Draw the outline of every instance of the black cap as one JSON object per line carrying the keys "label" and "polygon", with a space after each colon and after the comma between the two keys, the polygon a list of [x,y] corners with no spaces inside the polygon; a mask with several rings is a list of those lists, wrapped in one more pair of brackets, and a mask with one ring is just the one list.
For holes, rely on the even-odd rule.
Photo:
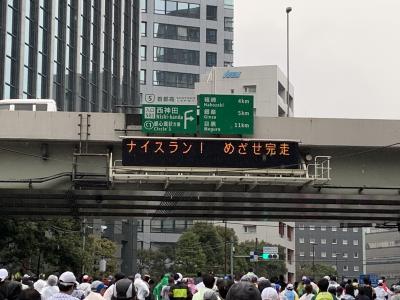
{"label": "black cap", "polygon": [[235,284],[230,288],[226,297],[226,300],[261,300],[261,295],[258,289],[252,284],[248,282],[241,282]]}

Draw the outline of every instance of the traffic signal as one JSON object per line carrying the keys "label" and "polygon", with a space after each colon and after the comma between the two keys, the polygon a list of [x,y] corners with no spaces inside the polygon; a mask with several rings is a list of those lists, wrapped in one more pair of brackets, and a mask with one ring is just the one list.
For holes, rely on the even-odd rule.
{"label": "traffic signal", "polygon": [[261,256],[263,260],[274,260],[279,259],[279,254],[273,253],[274,254],[266,253],[261,253],[263,254]]}

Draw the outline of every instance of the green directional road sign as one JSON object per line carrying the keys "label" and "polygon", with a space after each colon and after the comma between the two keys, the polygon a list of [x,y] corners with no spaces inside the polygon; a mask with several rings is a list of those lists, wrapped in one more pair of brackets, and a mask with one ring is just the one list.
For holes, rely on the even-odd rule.
{"label": "green directional road sign", "polygon": [[206,95],[199,95],[200,115],[200,133],[215,134],[231,134],[252,135],[254,130],[254,123],[253,104],[254,100],[252,95]]}
{"label": "green directional road sign", "polygon": [[197,128],[197,107],[193,105],[142,105],[142,132],[147,133],[164,133],[168,134],[173,133],[195,133]]}

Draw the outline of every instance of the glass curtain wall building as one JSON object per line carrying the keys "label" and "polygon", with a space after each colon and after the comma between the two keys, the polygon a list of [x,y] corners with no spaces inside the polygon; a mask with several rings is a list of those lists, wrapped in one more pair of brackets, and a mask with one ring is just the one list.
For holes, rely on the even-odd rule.
{"label": "glass curtain wall building", "polygon": [[0,2],[0,43],[6,46],[0,48],[0,99],[19,98],[50,98],[56,100],[59,111],[110,112],[123,112],[139,103],[139,0],[5,0]]}
{"label": "glass curtain wall building", "polygon": [[231,66],[233,62],[233,0],[216,1],[212,0],[186,0],[182,1],[168,0],[140,0],[141,12],[141,31],[140,50],[141,54],[140,89],[142,100],[146,94],[153,94],[157,97],[178,96],[194,96],[194,83],[199,81],[199,75],[207,73],[215,66]]}

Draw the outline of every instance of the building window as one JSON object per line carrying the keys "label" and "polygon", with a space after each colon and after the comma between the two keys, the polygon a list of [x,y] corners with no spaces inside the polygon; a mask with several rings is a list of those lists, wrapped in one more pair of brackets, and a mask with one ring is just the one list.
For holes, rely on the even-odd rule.
{"label": "building window", "polygon": [[224,31],[233,32],[233,18],[231,17],[224,17]]}
{"label": "building window", "polygon": [[179,40],[195,42],[200,42],[200,27],[193,27],[176,25],[159,23],[154,23],[154,31],[153,36],[156,38],[170,39],[175,40]]}
{"label": "building window", "polygon": [[200,52],[193,50],[181,49],[161,47],[154,47],[154,61],[161,62],[180,64],[193,65],[200,65]]}
{"label": "building window", "polygon": [[[34,96],[35,83],[36,73],[35,67],[36,53],[34,50],[35,44],[35,37],[34,30],[37,19],[34,6],[32,0],[27,0],[25,3],[25,17],[24,21],[25,25],[24,32],[22,33],[22,37],[25,36],[24,41],[24,54],[23,63],[24,67],[23,72],[23,90],[22,88],[24,98],[33,98]],[[17,9],[18,5],[15,0],[13,4],[9,3],[8,9],[12,9],[10,5],[14,5],[13,10]],[[8,32],[11,33],[13,29],[9,28]],[[15,16],[13,22],[16,22]],[[9,53],[10,49],[5,52]],[[12,48],[12,45],[8,46]]]}
{"label": "building window", "polygon": [[225,39],[224,42],[224,53],[229,54],[233,54],[233,41],[229,39]]}
{"label": "building window", "polygon": [[147,35],[147,22],[142,21],[141,24],[140,28],[141,32],[141,36],[144,37],[148,36]]}
{"label": "building window", "polygon": [[337,231],[337,227],[336,226],[332,226],[332,232],[336,232]]}
{"label": "building window", "polygon": [[348,266],[346,265],[343,266],[343,271],[348,271]]}
{"label": "building window", "polygon": [[327,254],[326,252],[321,252],[321,256],[322,258],[326,258]]}
{"label": "building window", "polygon": [[215,52],[206,52],[206,66],[208,67],[212,67],[217,65],[217,53]]}
{"label": "building window", "polygon": [[281,238],[285,235],[285,224],[281,222],[279,222],[279,225],[278,232]]}
{"label": "building window", "polygon": [[354,266],[353,270],[356,272],[359,272],[359,266]]}
{"label": "building window", "polygon": [[313,257],[314,256],[314,252],[312,251],[310,251],[310,257]]}
{"label": "building window", "polygon": [[300,251],[299,254],[300,257],[304,257],[305,256],[305,252],[304,251]]}
{"label": "building window", "polygon": [[309,242],[310,240],[310,244],[315,244],[315,238],[310,238]]}
{"label": "building window", "polygon": [[232,67],[233,66],[233,62],[225,61],[224,62],[224,67]]}
{"label": "building window", "polygon": [[142,241],[137,241],[137,250],[143,250],[143,246],[144,242]]}
{"label": "building window", "polygon": [[234,0],[224,0],[224,8],[231,9],[235,8],[234,7]]}
{"label": "building window", "polygon": [[353,244],[354,246],[358,246],[359,242],[358,240],[353,240]]}
{"label": "building window", "polygon": [[160,220],[151,220],[151,232],[161,232],[162,226],[162,221]]}
{"label": "building window", "polygon": [[298,226],[299,230],[304,230],[305,226],[304,228],[304,224],[299,224],[299,228]]}
{"label": "building window", "polygon": [[181,88],[185,88],[194,89],[194,84],[199,81],[199,74],[183,73],[165,71],[153,70],[153,85],[158,86],[164,86]]}
{"label": "building window", "polygon": [[208,20],[212,20],[216,21],[217,19],[217,6],[215,6],[207,5],[206,14],[207,12],[206,19]]}
{"label": "building window", "polygon": [[140,72],[140,84],[145,85],[146,83],[146,69],[141,69]]}
{"label": "building window", "polygon": [[244,92],[247,93],[256,93],[256,85],[250,85],[242,87],[244,88]]}
{"label": "building window", "polygon": [[336,253],[332,253],[332,258],[336,258]]}
{"label": "building window", "polygon": [[326,244],[326,239],[321,239],[321,244]]}
{"label": "building window", "polygon": [[143,232],[144,222],[144,220],[137,220],[137,232]]}
{"label": "building window", "polygon": [[168,249],[166,248],[175,249],[173,248],[177,245],[175,243],[169,242],[150,242],[150,249],[156,250],[160,250],[163,251],[163,249]]}
{"label": "building window", "polygon": [[166,12],[166,5],[165,0],[155,0],[154,3],[154,13],[157,14],[165,14]]}
{"label": "building window", "polygon": [[358,252],[354,252],[353,256],[354,258],[358,258],[359,256]]}
{"label": "building window", "polygon": [[141,52],[140,52],[141,54],[141,60],[143,61],[147,60],[147,46],[143,45],[141,45],[141,50],[140,48]]}
{"label": "building window", "polygon": [[286,92],[285,87],[283,85],[279,80],[278,83],[278,94],[284,101],[286,98],[285,94]]}
{"label": "building window", "polygon": [[166,219],[168,220],[163,220],[161,224],[162,224],[162,232],[169,233],[175,232],[174,231],[174,220]]}
{"label": "building window", "polygon": [[174,16],[191,18],[195,18],[200,19],[200,5],[198,4],[184,2],[164,0],[155,0],[154,10],[155,14],[160,14]]}
{"label": "building window", "polygon": [[332,244],[337,244],[337,239],[333,239],[332,242]]}
{"label": "building window", "polygon": [[310,225],[309,228],[310,231],[314,231],[315,230],[315,226],[314,225]]}
{"label": "building window", "polygon": [[326,226],[321,226],[321,231],[326,231]]}
{"label": "building window", "polygon": [[347,228],[342,228],[343,233],[344,232],[347,232]]}
{"label": "building window", "polygon": [[294,252],[295,251],[291,249],[287,249],[287,262],[290,264],[294,263],[293,262]]}
{"label": "building window", "polygon": [[348,240],[344,240],[342,241],[343,245],[348,245]]}
{"label": "building window", "polygon": [[188,16],[188,17],[193,18],[201,19],[200,18],[200,5],[198,4],[189,3]]}
{"label": "building window", "polygon": [[299,243],[302,244],[303,244],[305,240],[303,239],[305,238],[299,238]]}
{"label": "building window", "polygon": [[358,233],[359,229],[357,228],[353,228],[353,232],[356,233]]}
{"label": "building window", "polygon": [[188,220],[173,220],[167,219],[165,220],[153,220],[151,221],[150,230],[153,234],[153,232],[166,233],[181,233],[183,232],[192,226],[193,222]]}
{"label": "building window", "polygon": [[193,221],[183,220],[175,220],[174,224],[175,228],[175,232],[179,232],[179,233],[183,232],[187,229],[191,227],[193,225]]}
{"label": "building window", "polygon": [[348,253],[343,253],[343,258],[348,258]]}
{"label": "building window", "polygon": [[291,241],[293,236],[294,228],[290,226],[287,226],[287,236],[289,241]]}
{"label": "building window", "polygon": [[217,30],[215,29],[211,29],[207,28],[206,31],[206,41],[207,43],[211,43],[216,44],[217,42]]}
{"label": "building window", "polygon": [[244,225],[243,228],[245,233],[256,233],[256,225]]}
{"label": "building window", "polygon": [[140,0],[140,8],[142,13],[146,13],[147,11],[147,0]]}

